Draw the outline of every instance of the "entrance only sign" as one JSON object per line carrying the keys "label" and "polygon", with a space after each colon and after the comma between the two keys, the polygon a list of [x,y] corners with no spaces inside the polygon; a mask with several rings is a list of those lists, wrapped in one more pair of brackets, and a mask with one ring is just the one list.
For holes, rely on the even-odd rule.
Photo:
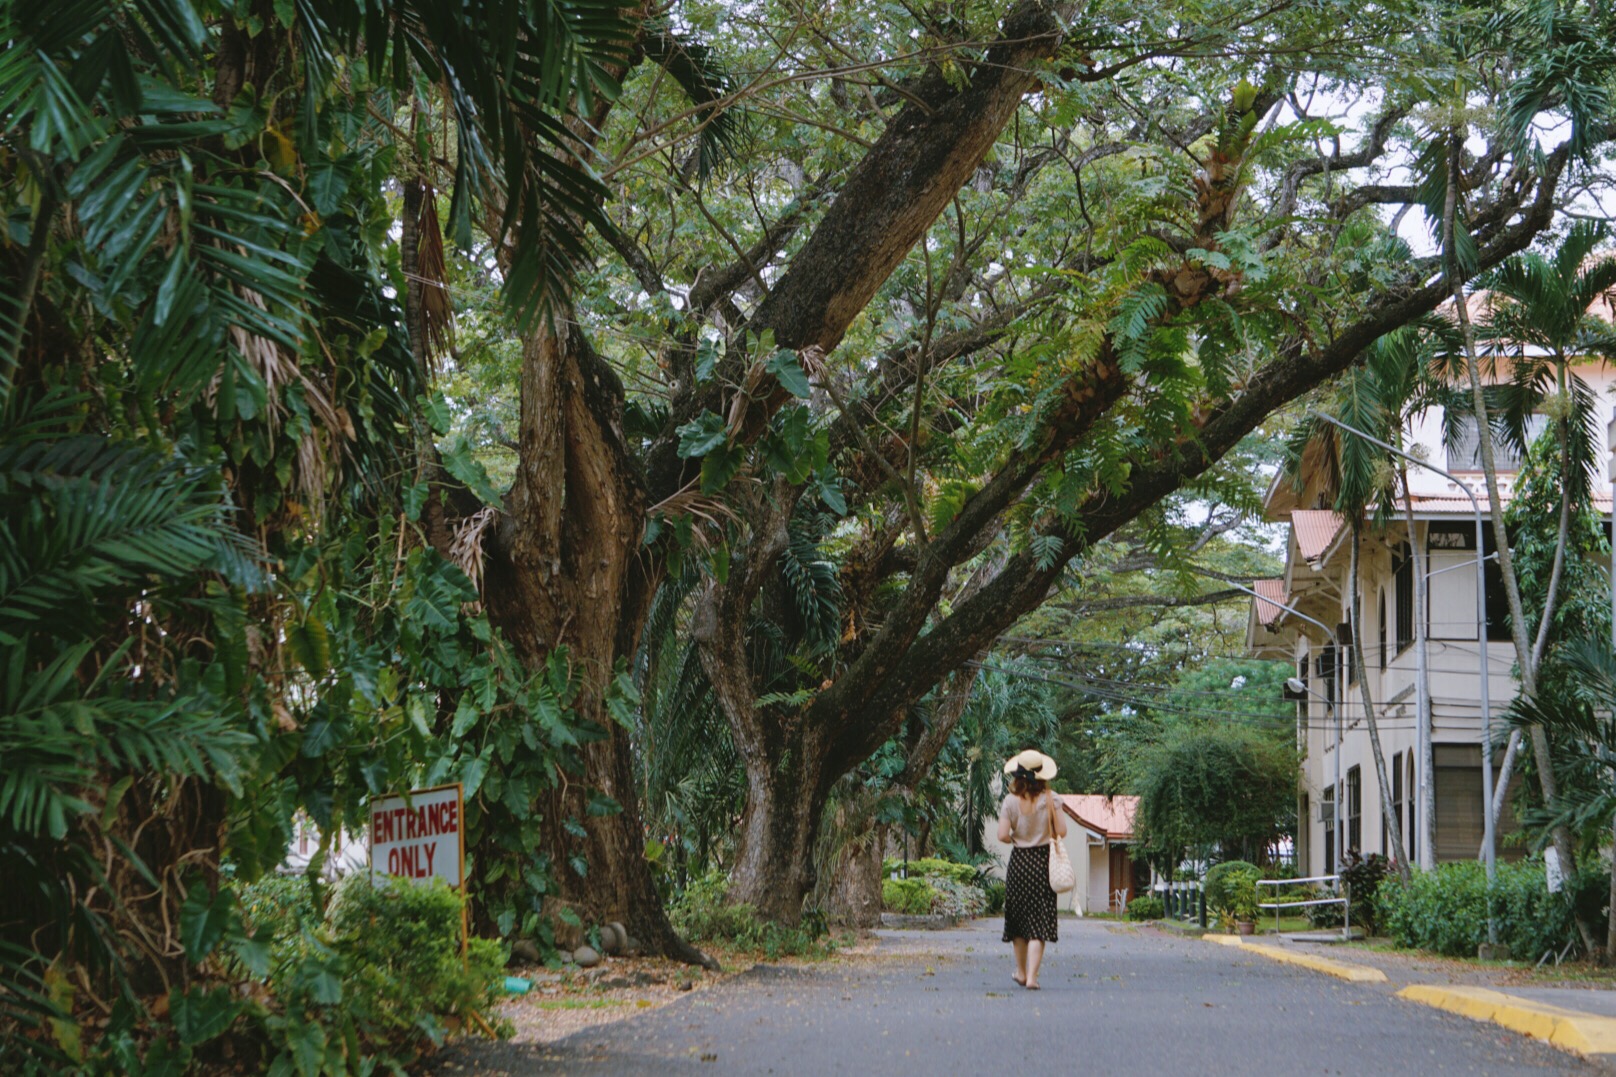
{"label": "entrance only sign", "polygon": [[440,878],[458,890],[464,884],[464,828],[462,786],[457,783],[403,794],[391,794],[373,798],[370,807],[369,845],[372,882],[391,877],[421,880]]}

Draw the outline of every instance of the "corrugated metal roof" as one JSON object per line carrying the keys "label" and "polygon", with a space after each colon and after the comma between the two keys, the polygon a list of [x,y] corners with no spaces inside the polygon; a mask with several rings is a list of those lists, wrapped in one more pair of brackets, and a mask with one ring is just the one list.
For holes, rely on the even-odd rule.
{"label": "corrugated metal roof", "polygon": [[[1449,513],[1469,517],[1473,516],[1472,504],[1468,498],[1460,497],[1423,496],[1416,493],[1412,500],[1413,510],[1418,513]],[[1595,486],[1592,499],[1594,507],[1601,512],[1609,513],[1612,505],[1611,491]],[[1478,490],[1477,495],[1484,517],[1490,515],[1487,496]],[[1511,492],[1501,492],[1501,504],[1507,508],[1512,498]],[[1397,511],[1402,511],[1403,503],[1399,498],[1396,503]]]}
{"label": "corrugated metal roof", "polygon": [[1253,580],[1253,588],[1260,598],[1253,601],[1259,623],[1265,626],[1272,626],[1285,612],[1286,599],[1285,582],[1283,578],[1265,578]]}
{"label": "corrugated metal roof", "polygon": [[1068,813],[1088,829],[1113,840],[1131,840],[1134,836],[1134,820],[1139,802],[1138,796],[1108,796],[1096,794],[1061,794],[1061,800]]}
{"label": "corrugated metal roof", "polygon": [[1292,510],[1291,519],[1299,550],[1304,559],[1310,562],[1316,560],[1326,552],[1344,525],[1344,518],[1331,510]]}

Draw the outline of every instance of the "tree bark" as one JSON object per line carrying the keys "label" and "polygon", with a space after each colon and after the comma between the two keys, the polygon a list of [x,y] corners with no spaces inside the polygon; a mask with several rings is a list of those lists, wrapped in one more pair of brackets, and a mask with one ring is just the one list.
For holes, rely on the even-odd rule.
{"label": "tree bark", "polygon": [[[582,778],[561,781],[544,806],[546,847],[556,872],[557,898],[578,910],[587,923],[621,921],[649,952],[709,963],[674,934],[657,895],[645,855],[628,734],[606,713],[606,692],[616,662],[634,653],[653,589],[640,559],[645,493],[618,426],[624,391],[610,367],[595,354],[568,314],[536,329],[525,342],[521,372],[520,469],[486,559],[484,596],[489,615],[529,669],[540,669],[553,652],[564,647],[581,684],[574,706],[577,717],[597,724],[605,737],[582,747]],[[623,810],[595,817],[586,810],[593,789],[613,798]],[[569,819],[582,822],[586,836],[575,840],[563,826]],[[585,870],[573,867],[580,856]]]}
{"label": "tree bark", "polygon": [[[1469,315],[1463,277],[1457,260],[1455,236],[1463,143],[1457,132],[1450,136],[1446,209],[1443,223],[1446,276],[1462,338],[1496,549],[1508,604],[1521,681],[1521,691],[1530,696],[1536,693],[1536,670],[1532,648],[1527,636],[1520,592],[1503,526],[1503,512],[1474,331]],[[1541,726],[1533,725],[1528,732],[1533,748],[1544,803],[1551,812],[1557,808],[1559,797],[1547,735]],[[1553,842],[1564,872],[1571,873],[1575,869],[1574,848],[1568,827],[1562,824],[1552,828]],[[1592,932],[1581,916],[1574,918],[1586,949],[1591,953],[1594,948]],[[1478,625],[1478,646],[1485,656],[1488,648],[1486,625]],[[1482,715],[1483,737],[1490,736],[1490,714]],[[1492,804],[1483,804],[1484,811],[1492,812]]]}

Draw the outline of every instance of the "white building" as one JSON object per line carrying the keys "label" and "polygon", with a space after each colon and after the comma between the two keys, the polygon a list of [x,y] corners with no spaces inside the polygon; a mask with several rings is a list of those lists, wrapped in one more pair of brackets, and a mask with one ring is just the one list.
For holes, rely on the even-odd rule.
{"label": "white building", "polygon": [[[1326,632],[1283,608],[1289,606],[1348,635],[1350,527],[1326,505],[1319,459],[1304,458],[1300,491],[1284,476],[1270,489],[1265,505],[1268,519],[1289,522],[1284,577],[1258,581],[1255,590],[1272,601],[1253,600],[1248,626],[1248,647],[1253,654],[1290,660],[1306,687],[1306,703],[1298,703],[1298,737],[1304,756],[1299,794],[1298,865],[1308,876],[1331,872],[1337,848],[1391,854],[1357,678],[1366,676],[1375,703],[1394,811],[1399,815],[1412,860],[1420,860],[1415,821],[1417,780],[1415,615],[1426,616],[1433,734],[1434,851],[1436,861],[1475,858],[1482,840],[1481,647],[1486,649],[1491,709],[1496,721],[1517,691],[1501,576],[1495,562],[1486,564],[1487,627],[1478,643],[1474,516],[1463,486],[1475,495],[1487,517],[1487,497],[1471,420],[1469,437],[1452,454],[1444,448],[1442,409],[1431,409],[1406,428],[1404,449],[1457,477],[1458,483],[1411,464],[1408,471],[1416,542],[1428,555],[1427,609],[1414,610],[1414,567],[1401,499],[1394,520],[1382,531],[1365,524],[1360,547],[1363,655],[1345,654],[1341,676]],[[1616,376],[1608,365],[1587,363],[1575,371],[1603,401],[1609,398]],[[1494,438],[1502,492],[1507,503],[1520,460]],[[1499,855],[1518,856],[1524,851],[1505,837],[1514,825],[1507,813],[1500,825]],[[1608,516],[1611,506],[1609,486],[1596,485],[1595,509]],[[1344,835],[1334,833],[1337,801]]]}
{"label": "white building", "polygon": [[[1060,794],[1069,830],[1063,841],[1073,865],[1076,885],[1072,891],[1057,895],[1057,909],[1084,915],[1091,912],[1124,911],[1128,900],[1146,891],[1150,885],[1149,868],[1133,859],[1135,851],[1134,819],[1140,798],[1133,796],[1108,796],[1093,794]],[[997,840],[997,817],[987,820],[984,831],[985,850],[995,857],[994,877],[1003,879],[1011,848]]]}

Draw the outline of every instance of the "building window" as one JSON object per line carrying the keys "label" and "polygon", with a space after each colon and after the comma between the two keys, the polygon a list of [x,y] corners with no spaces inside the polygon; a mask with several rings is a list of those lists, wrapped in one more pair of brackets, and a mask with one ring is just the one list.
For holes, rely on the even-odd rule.
{"label": "building window", "polygon": [[[1393,755],[1391,773],[1393,818],[1397,819],[1401,824],[1404,814],[1403,808],[1405,795],[1403,764],[1403,753],[1399,752]],[[1392,857],[1395,853],[1388,824],[1383,820],[1382,833],[1382,848],[1387,856]],[[1405,829],[1404,837],[1405,847],[1407,842],[1407,834]]]}
{"label": "building window", "polygon": [[[1501,567],[1493,556],[1498,548],[1490,521],[1484,529],[1484,556],[1490,558],[1484,562],[1483,576],[1487,615],[1487,640],[1492,641],[1508,641],[1512,639],[1508,624],[1508,608]],[[1475,529],[1472,523],[1432,523],[1428,529],[1427,547],[1432,551],[1467,551],[1473,558],[1475,547]],[[1451,622],[1468,614],[1468,610],[1440,610],[1437,617],[1432,623]],[[1428,602],[1434,602],[1433,596],[1427,593]],[[1465,623],[1474,625],[1473,617]],[[1457,567],[1448,571],[1464,571]]]}
{"label": "building window", "polygon": [[1336,701],[1337,676],[1336,649],[1333,644],[1326,644],[1322,649],[1317,659],[1315,669],[1322,686],[1322,693],[1327,704],[1333,708]]}
{"label": "building window", "polygon": [[1405,847],[1411,864],[1418,861],[1417,841],[1418,821],[1418,799],[1415,777],[1415,754],[1412,750],[1405,753],[1405,763],[1406,777],[1404,785],[1407,807],[1404,833]]}
{"label": "building window", "polygon": [[1361,769],[1358,765],[1348,769],[1346,780],[1346,797],[1345,806],[1346,838],[1345,851],[1362,853],[1361,814]]}
{"label": "building window", "polygon": [[1333,785],[1322,791],[1319,803],[1319,811],[1323,826],[1324,873],[1329,874],[1334,873],[1337,868],[1335,846],[1335,789]]}
{"label": "building window", "polygon": [[[1474,415],[1461,414],[1451,417],[1452,440],[1448,452],[1449,470],[1483,471],[1477,425]],[[1500,436],[1495,426],[1492,439],[1496,467],[1501,472],[1519,471],[1522,461],[1521,453],[1505,438]],[[1540,436],[1547,427],[1547,416],[1533,414],[1527,421],[1527,440],[1529,444]]]}
{"label": "building window", "polygon": [[1393,567],[1395,598],[1394,627],[1396,652],[1400,653],[1413,644],[1415,631],[1414,618],[1414,565],[1411,546],[1404,542],[1393,555]]}
{"label": "building window", "polygon": [[1378,614],[1378,661],[1379,669],[1384,672],[1387,667],[1387,606],[1385,589],[1381,589],[1377,610]]}

